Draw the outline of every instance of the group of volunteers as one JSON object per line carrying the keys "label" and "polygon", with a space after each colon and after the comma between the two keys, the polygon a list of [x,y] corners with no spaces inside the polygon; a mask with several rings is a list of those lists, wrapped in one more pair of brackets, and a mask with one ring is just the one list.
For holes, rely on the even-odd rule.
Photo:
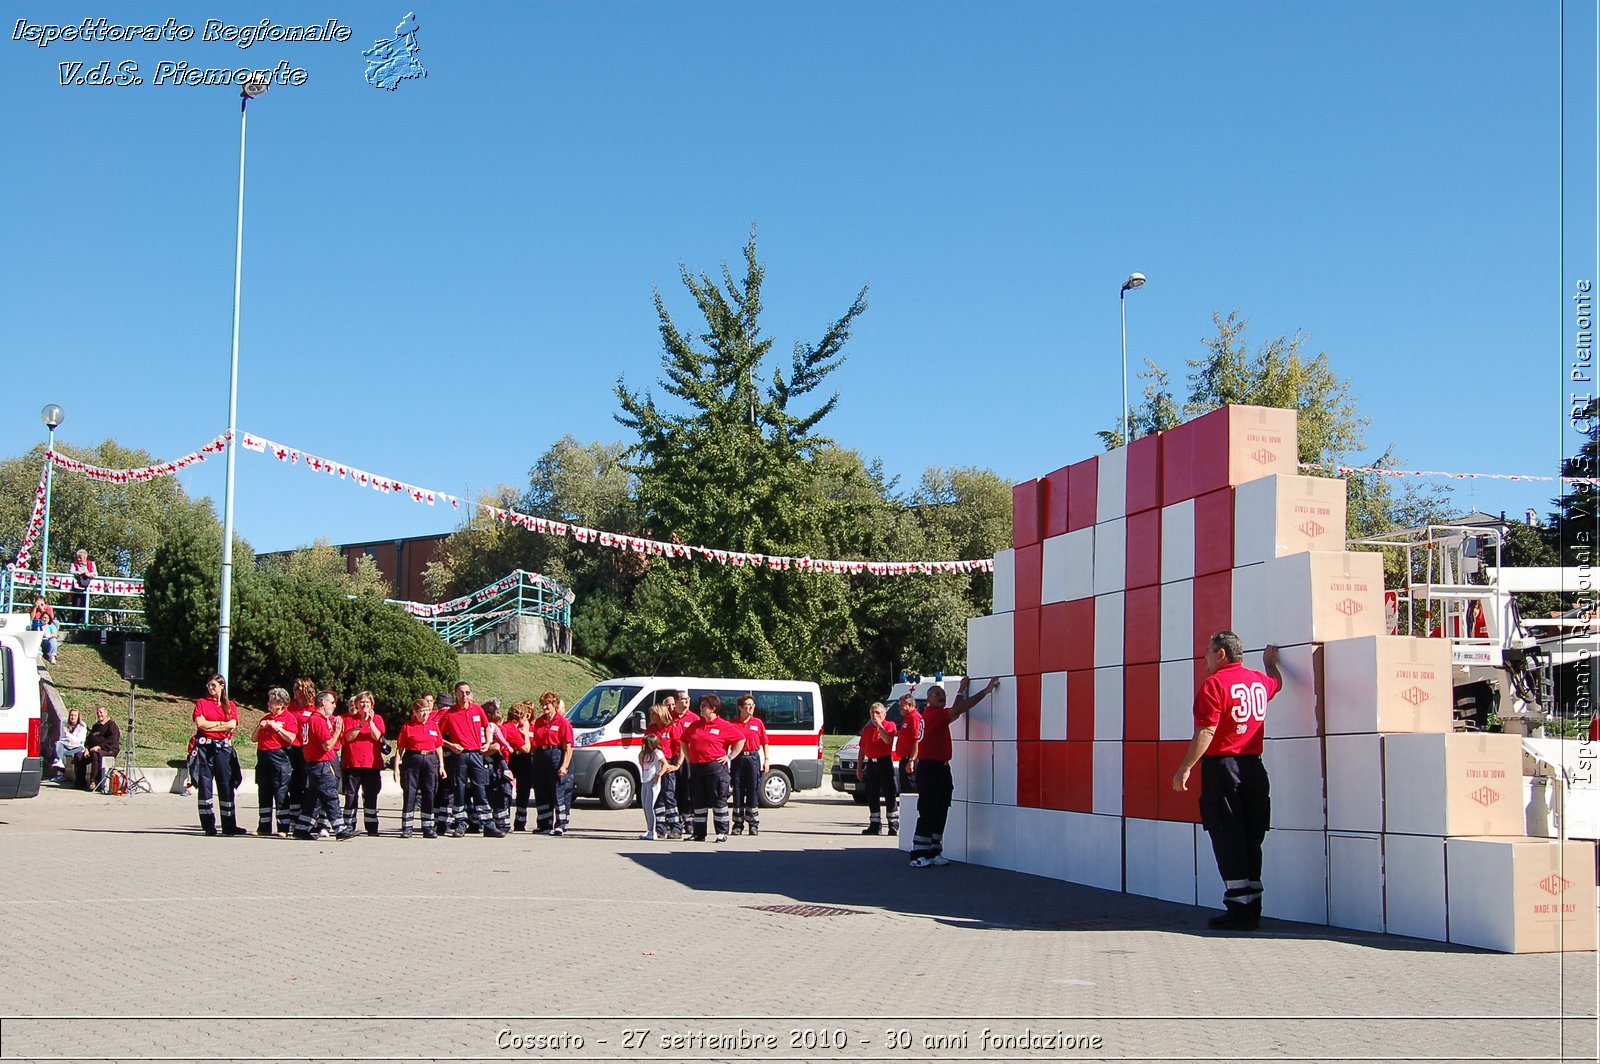
{"label": "group of volunteers", "polygon": [[727,842],[730,834],[758,835],[761,786],[768,766],[769,744],[765,725],[755,714],[755,697],[748,693],[736,699],[737,721],[721,718],[722,698],[712,693],[701,697],[692,715],[690,692],[681,689],[653,706],[639,756],[642,806],[646,816],[646,832],[639,837],[643,840],[691,838],[701,842],[708,840],[708,820],[715,831],[715,843]]}
{"label": "group of volunteers", "polygon": [[[458,682],[452,696],[417,698],[390,744],[370,690],[350,697],[345,713],[338,713],[339,695],[300,678],[290,692],[280,687],[269,690],[267,710],[255,730],[260,837],[279,835],[310,841],[325,832],[342,841],[356,836],[358,807],[366,835],[379,834],[377,800],[387,766],[403,790],[402,837],[413,837],[419,825],[424,838],[480,833],[492,839],[527,830],[530,793],[534,797],[537,831],[559,837],[567,832],[573,788],[570,770],[575,737],[560,697],[547,690],[536,703],[519,702],[503,713],[497,699],[475,704],[469,682]],[[221,676],[213,676],[194,710],[195,731],[187,767],[197,793],[200,825],[207,835],[244,835],[250,832],[237,824],[233,794],[243,780],[233,742],[239,719]]]}

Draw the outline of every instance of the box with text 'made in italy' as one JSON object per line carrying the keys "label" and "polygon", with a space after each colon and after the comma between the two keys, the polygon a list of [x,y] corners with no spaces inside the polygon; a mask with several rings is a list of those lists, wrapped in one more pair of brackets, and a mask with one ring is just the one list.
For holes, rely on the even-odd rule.
{"label": "box with text 'made in italy'", "polygon": [[1522,799],[1522,765],[1521,738],[1515,735],[1471,733],[1383,735],[1384,831],[1391,833],[1446,836],[1465,835],[1520,836],[1526,832]]}
{"label": "box with text 'made in italy'", "polygon": [[1375,552],[1306,552],[1265,561],[1264,585],[1268,641],[1283,646],[1386,634],[1383,595],[1383,558]]}
{"label": "box with text 'made in italy'", "polygon": [[1354,639],[1330,640],[1324,646],[1325,690],[1325,725],[1328,734],[1384,732],[1446,732],[1453,729],[1452,706],[1451,646],[1447,640],[1391,636],[1369,636]]}
{"label": "box with text 'made in italy'", "polygon": [[1339,479],[1277,474],[1240,485],[1234,492],[1234,565],[1244,565],[1306,551],[1340,551],[1345,548],[1347,508],[1346,481]]}
{"label": "box with text 'made in italy'", "polygon": [[1162,434],[1161,503],[1167,505],[1275,474],[1295,474],[1298,470],[1297,410],[1236,405],[1216,409]]}
{"label": "box with text 'made in italy'", "polygon": [[1593,951],[1597,947],[1595,843],[1526,838],[1458,837],[1445,841],[1449,941],[1512,953]]}

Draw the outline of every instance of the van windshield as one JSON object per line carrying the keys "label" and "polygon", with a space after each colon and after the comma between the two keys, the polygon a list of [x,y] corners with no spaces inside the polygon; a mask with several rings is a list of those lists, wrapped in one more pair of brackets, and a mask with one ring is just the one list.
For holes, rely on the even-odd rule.
{"label": "van windshield", "polygon": [[605,726],[617,715],[620,710],[634,699],[642,688],[635,686],[597,685],[589,690],[567,713],[568,720],[575,729],[591,729]]}

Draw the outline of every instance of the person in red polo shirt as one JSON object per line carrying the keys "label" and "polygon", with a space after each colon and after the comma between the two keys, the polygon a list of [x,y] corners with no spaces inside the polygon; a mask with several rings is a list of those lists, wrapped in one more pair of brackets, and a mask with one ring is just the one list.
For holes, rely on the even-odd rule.
{"label": "person in red polo shirt", "polygon": [[498,838],[504,835],[494,824],[487,797],[487,773],[483,753],[489,722],[481,706],[471,701],[471,685],[463,681],[456,685],[452,707],[441,717],[440,730],[444,744],[447,776],[453,783],[450,792],[451,837],[463,837],[466,833],[467,805],[470,801],[478,823],[486,837]]}
{"label": "person in red polo shirt", "polygon": [[947,706],[943,685],[937,682],[930,688],[923,718],[923,730],[917,766],[918,812],[910,863],[916,869],[950,864],[942,850],[942,837],[953,795],[953,780],[949,763],[953,755],[950,726],[1000,685],[995,677],[975,696],[969,694],[970,676],[961,680],[954,704]]}
{"label": "person in red polo shirt", "polygon": [[298,809],[302,802],[305,773],[302,743],[300,738],[306,724],[315,711],[316,685],[308,678],[298,678],[292,685],[292,698],[288,709],[296,716],[295,738],[290,749],[291,777],[288,800],[294,808]]}
{"label": "person in red polo shirt", "polygon": [[686,762],[682,755],[681,728],[673,722],[670,703],[675,700],[672,695],[650,709],[648,733],[656,737],[665,761],[657,781],[655,812],[659,837],[667,839],[681,839],[684,834],[677,796],[679,771]]}
{"label": "person in red polo shirt", "polygon": [[527,831],[529,798],[532,792],[534,775],[530,722],[536,711],[536,706],[529,702],[513,703],[508,712],[508,719],[501,729],[509,748],[508,764],[514,780],[514,815],[512,831],[523,832]]}
{"label": "person in red polo shirt", "polygon": [[917,709],[914,694],[907,693],[898,700],[900,720],[897,728],[894,755],[898,763],[897,776],[899,794],[913,794],[917,791],[915,773],[923,731],[922,713]]}
{"label": "person in red polo shirt", "polygon": [[220,807],[221,834],[227,836],[249,834],[247,830],[237,826],[235,815],[235,791],[238,763],[231,741],[238,722],[236,705],[227,697],[225,680],[218,674],[206,682],[207,697],[197,701],[193,714],[196,730],[188,770],[197,790],[199,820],[206,835],[218,836],[217,818],[213,811],[213,797]]}
{"label": "person in red polo shirt", "polygon": [[[344,718],[333,717],[338,695],[325,689],[316,696],[316,710],[303,727],[301,736],[306,768],[306,778],[301,810],[294,837],[306,841],[315,840],[317,825],[324,819],[335,826],[341,823],[338,788],[334,775],[333,766],[344,725]],[[341,841],[352,837],[354,832],[341,830],[335,837]]]}
{"label": "person in red polo shirt", "polygon": [[743,750],[732,764],[733,810],[732,834],[740,835],[747,824],[751,836],[759,835],[759,814],[761,790],[768,761],[768,737],[763,720],[755,716],[756,702],[753,694],[744,694],[737,702],[739,718],[737,723],[746,733],[747,741]]}
{"label": "person in red polo shirt", "polygon": [[574,784],[569,770],[575,742],[574,732],[563,712],[559,696],[549,690],[540,695],[540,711],[530,724],[534,771],[534,792],[536,808],[536,830],[559,837],[564,835],[568,827]]}
{"label": "person in red polo shirt", "polygon": [[890,835],[897,837],[899,832],[898,799],[893,758],[896,725],[887,720],[887,708],[881,703],[873,703],[869,710],[869,719],[861,733],[859,748],[860,758],[856,772],[869,802],[869,824],[861,833],[865,835],[880,835],[883,827],[880,805],[887,804]]}
{"label": "person in red polo shirt", "polygon": [[258,725],[256,733],[257,753],[256,778],[258,790],[258,836],[273,836],[273,816],[276,809],[278,831],[286,836],[292,832],[296,815],[289,800],[289,787],[292,774],[290,755],[298,735],[299,720],[291,710],[289,693],[281,687],[269,689],[267,711]]}
{"label": "person in red polo shirt", "polygon": [[717,843],[727,842],[730,825],[729,801],[730,793],[730,764],[742,751],[746,743],[746,733],[738,725],[720,719],[721,699],[713,693],[702,696],[699,705],[699,718],[684,728],[682,736],[683,749],[690,767],[694,810],[694,841],[704,842],[707,837],[708,812],[714,821]]}
{"label": "person in red polo shirt", "polygon": [[1190,773],[1197,763],[1201,765],[1200,811],[1224,885],[1224,913],[1208,921],[1214,930],[1255,930],[1259,925],[1263,888],[1261,880],[1263,839],[1270,826],[1270,785],[1261,759],[1266,706],[1282,687],[1277,647],[1269,644],[1263,652],[1264,674],[1243,666],[1243,647],[1237,634],[1223,630],[1210,637],[1205,660],[1208,675],[1196,695],[1193,712],[1195,733],[1171,784],[1175,791],[1187,791]]}
{"label": "person in red polo shirt", "polygon": [[403,724],[396,738],[397,757],[395,769],[396,779],[402,785],[403,804],[401,837],[413,837],[413,817],[420,811],[424,838],[436,838],[434,801],[436,790],[445,773],[441,753],[443,744],[437,721],[431,720],[433,698],[429,697],[416,699],[411,706],[411,719]]}
{"label": "person in red polo shirt", "polygon": [[379,834],[378,795],[380,791],[383,761],[382,746],[385,727],[383,718],[375,713],[375,699],[371,691],[362,691],[353,697],[342,735],[341,763],[343,774],[344,819],[343,830],[353,835],[355,830],[355,815],[358,801],[362,810],[364,832],[371,837]]}

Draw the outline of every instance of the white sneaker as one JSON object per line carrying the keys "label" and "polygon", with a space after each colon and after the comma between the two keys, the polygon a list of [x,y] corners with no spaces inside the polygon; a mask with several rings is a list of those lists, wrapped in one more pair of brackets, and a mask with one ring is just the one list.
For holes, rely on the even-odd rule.
{"label": "white sneaker", "polygon": [[909,863],[910,867],[915,868],[923,868],[932,867],[934,863],[932,858],[923,856],[912,858]]}
{"label": "white sneaker", "polygon": [[941,853],[931,858],[930,863],[934,866],[946,866],[953,863]]}
{"label": "white sneaker", "polygon": [[715,838],[715,842],[720,843],[724,843],[728,841],[729,837],[728,833],[718,833]]}
{"label": "white sneaker", "polygon": [[644,841],[656,841],[656,835],[649,833],[638,835],[639,840]]}

